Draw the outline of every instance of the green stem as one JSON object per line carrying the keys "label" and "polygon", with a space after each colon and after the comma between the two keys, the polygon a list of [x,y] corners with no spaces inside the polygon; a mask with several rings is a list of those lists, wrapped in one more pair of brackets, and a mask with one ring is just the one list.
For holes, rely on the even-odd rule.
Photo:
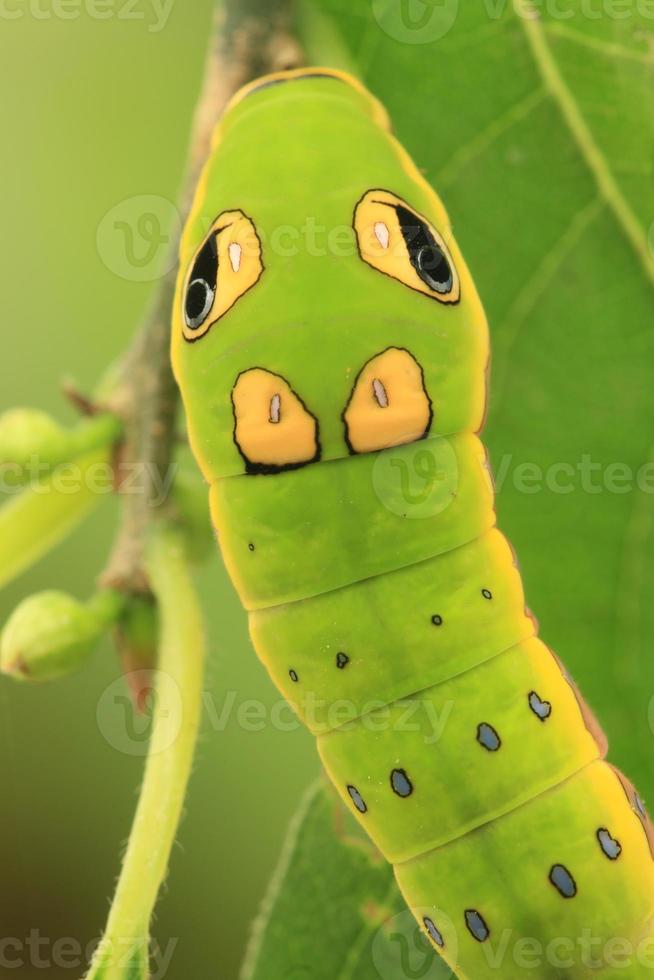
{"label": "green stem", "polygon": [[92,596],[87,603],[87,607],[96,619],[100,627],[106,629],[115,624],[118,620],[126,608],[127,600],[124,594],[112,589],[101,589]]}
{"label": "green stem", "polygon": [[[143,553],[150,523],[172,509],[169,500],[161,501],[161,487],[169,485],[167,477],[174,463],[175,425],[179,397],[169,361],[170,319],[177,271],[175,262],[169,274],[163,278],[153,296],[145,322],[122,366],[123,380],[108,403],[127,419],[123,459],[145,465],[143,493],[129,496],[124,503],[122,521],[103,579],[105,583],[136,594],[149,592]],[[293,0],[224,0],[216,4],[214,29],[210,42],[203,86],[196,110],[179,208],[184,218],[189,212],[200,174],[210,150],[212,134],[225,106],[239,88],[260,74],[300,64],[302,55],[292,34],[293,18]],[[176,260],[178,243],[174,241],[171,246]]]}
{"label": "green stem", "polygon": [[116,980],[127,977],[147,977],[147,950],[150,920],[160,886],[165,876],[190,774],[201,711],[201,696],[203,679],[204,643],[201,616],[181,538],[169,525],[162,522],[154,527],[146,552],[146,566],[159,608],[161,631],[158,667],[155,677],[153,726],[142,788],[126,854],[104,936],[89,973],[89,980]]}
{"label": "green stem", "polygon": [[81,421],[70,433],[70,437],[67,449],[67,458],[73,455],[78,456],[91,452],[98,448],[107,447],[117,443],[123,430],[123,423],[118,417],[110,413],[103,413]]}
{"label": "green stem", "polygon": [[305,53],[307,63],[311,65],[326,66],[355,75],[359,74],[356,64],[333,18],[326,15],[313,0],[296,0],[296,16],[297,32]]}
{"label": "green stem", "polygon": [[[200,715],[204,649],[200,611],[190,577],[182,539],[172,527],[170,501],[160,501],[151,481],[167,474],[173,460],[177,398],[168,358],[170,315],[174,278],[172,273],[159,286],[143,329],[123,363],[122,381],[110,406],[127,420],[121,461],[144,465],[150,481],[141,495],[125,498],[122,523],[102,582],[127,594],[152,593],[157,601],[161,627],[153,725],[143,785],[105,935],[93,961],[87,980],[146,980],[148,972],[149,921],[166,871],[191,768]],[[219,5],[208,57],[205,80],[196,112],[184,190],[179,207],[184,215],[188,212],[199,173],[209,151],[212,131],[225,105],[240,86],[263,72],[297,64],[301,55],[290,32],[292,0],[227,0]]]}

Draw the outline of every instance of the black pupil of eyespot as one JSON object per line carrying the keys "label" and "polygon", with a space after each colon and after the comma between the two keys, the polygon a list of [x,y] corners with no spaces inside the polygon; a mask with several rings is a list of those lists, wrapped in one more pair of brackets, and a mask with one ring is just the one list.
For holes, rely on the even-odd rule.
{"label": "black pupil of eyespot", "polygon": [[441,294],[449,293],[453,285],[453,274],[448,259],[425,223],[414,213],[400,205],[396,205],[396,211],[401,230],[408,250],[411,263],[419,277],[430,289]]}
{"label": "black pupil of eyespot", "polygon": [[193,323],[202,316],[206,306],[209,292],[210,292],[208,284],[203,280],[196,280],[190,284],[187,295],[186,306],[187,319]]}
{"label": "black pupil of eyespot", "polygon": [[198,329],[202,324],[210,311],[216,290],[218,270],[218,259],[216,237],[213,233],[209,238],[196,257],[189,279],[185,300],[185,317],[188,328]]}
{"label": "black pupil of eyespot", "polygon": [[449,274],[449,266],[445,257],[441,250],[435,246],[424,246],[419,251],[417,257],[417,262],[421,270],[435,278],[438,281],[447,281]]}

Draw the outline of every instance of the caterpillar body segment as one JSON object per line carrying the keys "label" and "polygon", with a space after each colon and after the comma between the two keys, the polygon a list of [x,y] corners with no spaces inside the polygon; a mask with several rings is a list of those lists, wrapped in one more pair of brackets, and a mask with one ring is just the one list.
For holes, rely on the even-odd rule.
{"label": "caterpillar body segment", "polygon": [[[465,904],[463,932],[458,918],[453,919],[456,935],[450,932],[463,975],[470,978],[535,976],[548,978],[628,977],[637,980],[651,976],[652,854],[640,815],[629,804],[618,775],[608,764],[597,761],[555,788],[449,844],[396,867],[396,878],[410,906],[433,910],[442,909],[446,953],[451,910]],[[478,899],[469,900],[473,880]]]}
{"label": "caterpillar body segment", "polygon": [[[405,862],[442,846],[507,813],[556,786],[599,758],[604,748],[586,726],[576,696],[548,649],[538,638],[533,637],[480,666],[412,696],[395,701],[319,738],[319,751],[327,772],[348,802],[347,786],[355,786],[367,806],[364,823],[379,850],[394,864]],[[431,774],[410,808],[400,805],[418,790],[418,771]],[[387,760],[394,758],[401,738],[402,753],[396,768],[388,770]],[[403,773],[404,787],[394,786],[393,773]]]}
{"label": "caterpillar body segment", "polygon": [[211,511],[225,562],[250,618],[251,640],[274,681],[318,739],[320,756],[340,795],[394,867],[400,887],[430,942],[461,978],[654,977],[654,868],[650,819],[631,785],[605,761],[607,741],[558,659],[537,636],[512,550],[495,525],[493,485],[479,432],[485,412],[488,332],[481,305],[440,201],[389,131],[385,111],[356,81],[321,68],[269,76],[237,96],[219,127],[182,241],[172,340],[173,365],[185,402],[191,443],[210,488]]}
{"label": "caterpillar body segment", "polygon": [[[250,614],[250,632],[256,649],[275,682],[310,730],[317,735],[336,729],[369,712],[450,680],[534,635],[535,623],[525,610],[522,585],[511,548],[498,530],[493,528],[470,543],[439,556],[314,597],[255,611]],[[289,675],[289,650],[293,650],[292,667],[301,682],[293,682]],[[486,600],[481,589],[491,590],[492,600]],[[474,617],[469,616],[471,607],[477,609]]]}
{"label": "caterpillar body segment", "polygon": [[[222,479],[211,484],[210,501],[214,526],[220,530],[223,558],[247,610],[308,598],[419,562],[474,540],[494,525],[495,517],[485,451],[477,436],[465,434],[449,439],[425,440],[418,452],[427,452],[436,474],[424,518],[411,518],[411,504],[404,499],[401,476],[403,468],[413,468],[416,451],[415,444],[396,447],[388,464],[372,452],[279,473],[271,480]],[[335,493],[325,493],[325,479],[336,489]],[[258,520],[263,507],[267,514],[265,525]],[[404,530],[399,540],[396,533],[401,523]]]}

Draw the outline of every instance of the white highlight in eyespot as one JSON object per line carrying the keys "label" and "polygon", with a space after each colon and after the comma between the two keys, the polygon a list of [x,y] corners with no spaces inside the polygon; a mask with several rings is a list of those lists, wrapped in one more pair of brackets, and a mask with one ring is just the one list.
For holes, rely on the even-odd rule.
{"label": "white highlight in eyespot", "polygon": [[384,250],[388,249],[390,238],[390,233],[387,225],[383,222],[376,222],[374,226],[374,233],[379,243]]}
{"label": "white highlight in eyespot", "polygon": [[242,248],[240,244],[236,243],[230,243],[228,247],[229,258],[234,272],[238,273],[241,264]]}
{"label": "white highlight in eyespot", "polygon": [[279,394],[274,394],[270,403],[270,410],[269,419],[270,423],[275,424],[279,423],[281,419],[281,398]]}
{"label": "white highlight in eyespot", "polygon": [[388,407],[389,403],[388,395],[384,385],[379,379],[374,379],[372,385],[375,399],[380,407],[384,408]]}

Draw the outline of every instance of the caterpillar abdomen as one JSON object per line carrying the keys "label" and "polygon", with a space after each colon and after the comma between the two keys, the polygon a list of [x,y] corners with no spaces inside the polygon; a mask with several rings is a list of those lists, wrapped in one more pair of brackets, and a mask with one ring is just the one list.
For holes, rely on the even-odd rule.
{"label": "caterpillar abdomen", "polygon": [[[605,761],[606,742],[596,721],[554,654],[538,639],[511,548],[495,526],[493,486],[479,432],[484,414],[488,337],[482,308],[440,202],[387,130],[384,112],[356,82],[329,70],[315,69],[266,79],[239,96],[220,129],[183,240],[172,346],[175,371],[183,392],[193,447],[210,487],[211,510],[226,565],[250,617],[251,639],[277,685],[318,739],[319,753],[341,797],[394,867],[400,887],[434,949],[468,980],[602,976],[638,978],[654,973],[654,867],[651,824],[633,787]],[[306,228],[345,231],[346,251],[309,241]],[[271,153],[284,132],[289,152]]]}
{"label": "caterpillar abdomen", "polygon": [[[573,959],[581,977],[600,949],[621,938],[635,950],[648,941],[654,894],[654,875],[648,821],[611,767],[602,762],[607,744],[592,714],[550,650],[537,638],[535,621],[525,611],[523,591],[512,550],[491,522],[485,456],[474,439],[466,438],[467,456],[457,453],[458,467],[469,488],[432,517],[414,519],[386,505],[392,490],[384,486],[380,456],[368,455],[320,465],[275,479],[276,492],[266,493],[266,478],[229,478],[212,487],[212,509],[219,533],[227,566],[250,607],[250,628],[255,648],[280,689],[317,737],[321,759],[341,796],[391,863],[408,902],[435,926],[439,952],[475,962],[470,977],[496,976],[497,937],[504,945],[502,976],[520,976],[519,954],[525,938],[555,948],[554,962],[570,960],[559,953],[574,943]],[[286,482],[295,487],[292,510],[278,503]],[[329,468],[329,494],[315,492],[323,468]],[[404,461],[416,447],[408,446],[382,453]],[[266,504],[250,512],[250,492],[265,494]],[[345,544],[341,562],[332,561],[333,538]],[[574,975],[550,963],[548,977]],[[329,587],[316,595],[319,580]],[[584,951],[584,936],[594,942]]]}
{"label": "caterpillar abdomen", "polygon": [[[276,683],[310,730],[317,735],[340,726],[373,710],[444,682],[506,651],[534,634],[535,622],[525,611],[524,594],[512,551],[501,533],[492,528],[473,541],[448,553],[311,598],[250,613],[250,630],[254,645]],[[486,600],[483,590],[490,590],[492,598]],[[299,680],[290,679],[291,669]]]}
{"label": "caterpillar abdomen", "polygon": [[[405,862],[449,843],[506,814],[561,783],[601,756],[603,747],[587,728],[574,692],[545,645],[534,636],[476,668],[378,710],[319,739],[319,751],[325,767],[347,800],[346,786],[355,786],[370,813],[365,825],[381,851],[394,864]],[[394,773],[404,773],[403,786],[395,785]]]}
{"label": "caterpillar abdomen", "polygon": [[467,835],[396,868],[398,883],[413,907],[443,910],[443,919],[434,918],[446,944],[471,978],[536,976],[545,978],[590,976],[642,978],[652,975],[652,854],[636,799],[628,797],[619,774],[604,762],[596,761],[553,789]]}

